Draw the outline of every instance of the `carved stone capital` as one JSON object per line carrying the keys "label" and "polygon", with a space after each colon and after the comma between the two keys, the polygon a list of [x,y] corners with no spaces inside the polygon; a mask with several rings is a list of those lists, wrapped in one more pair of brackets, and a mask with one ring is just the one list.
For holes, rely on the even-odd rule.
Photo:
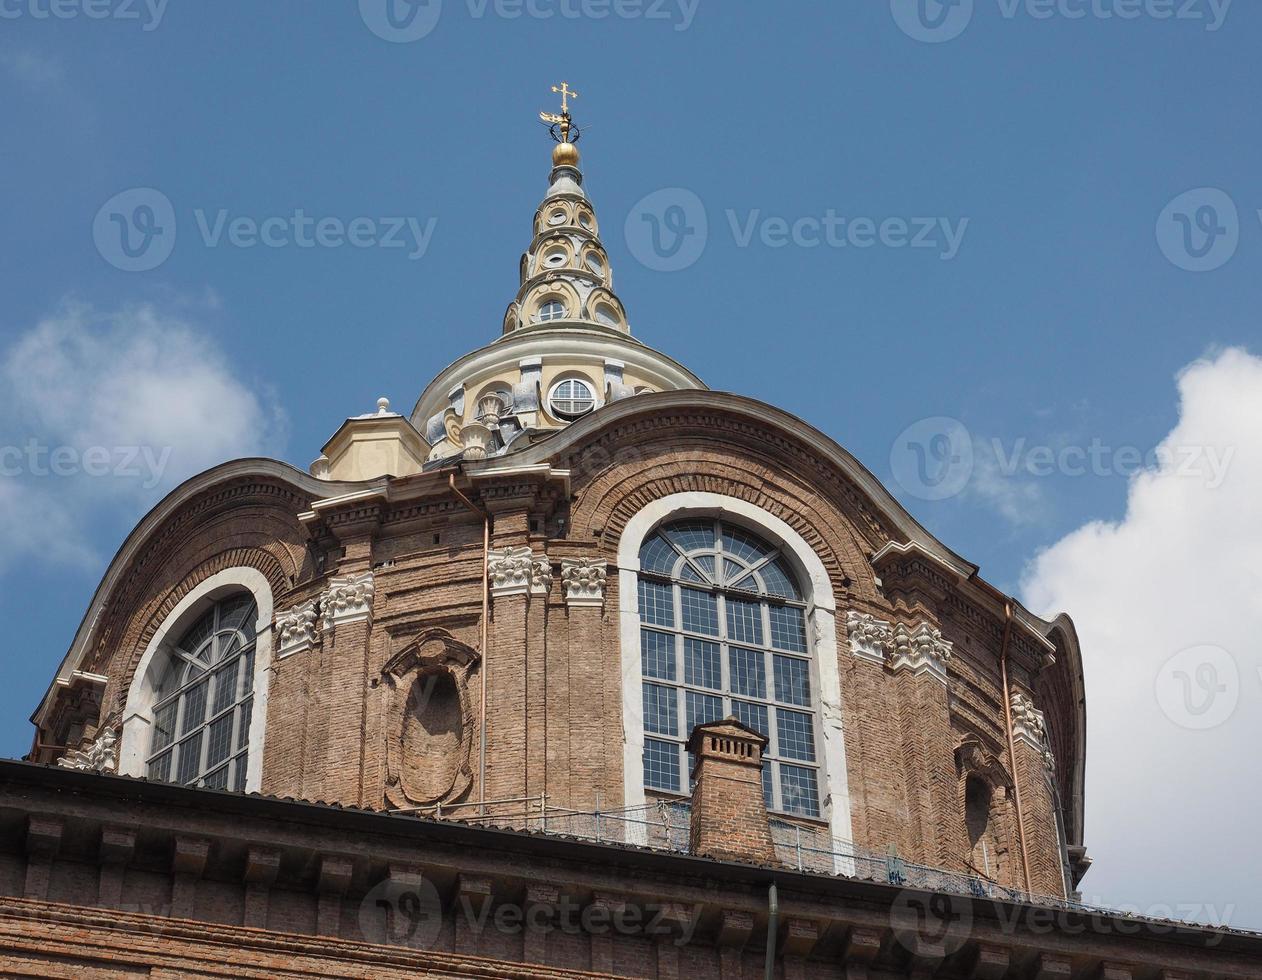
{"label": "carved stone capital", "polygon": [[492,551],[489,557],[488,572],[492,596],[500,597],[546,593],[550,587],[552,577],[547,556],[537,555],[527,546]]}
{"label": "carved stone capital", "polygon": [[952,644],[944,639],[940,631],[927,623],[923,623],[913,628],[899,622],[893,628],[893,649],[890,659],[890,666],[895,672],[906,669],[918,675],[927,673],[943,683],[947,682],[947,666],[952,654]]}
{"label": "carved stone capital", "polygon": [[86,749],[69,751],[58,760],[58,766],[82,771],[113,772],[117,771],[117,755],[118,733],[111,727],[99,733],[96,738]]}
{"label": "carved stone capital", "polygon": [[893,623],[851,609],[847,614],[847,630],[853,656],[888,667],[893,671],[910,670],[916,674],[928,674],[947,684],[947,666],[952,654],[952,644],[944,639],[940,631],[927,622],[912,626],[901,623]]}
{"label": "carved stone capital", "polygon": [[373,573],[369,572],[333,578],[321,599],[324,627],[327,632],[338,626],[370,621],[372,617],[372,608],[375,591]]}
{"label": "carved stone capital", "polygon": [[283,659],[294,654],[304,652],[314,646],[318,637],[318,602],[312,599],[278,615],[276,619],[277,649],[278,659]]}
{"label": "carved stone capital", "polygon": [[1048,737],[1044,713],[1035,708],[1033,701],[1021,691],[1012,692],[1011,700],[1013,735],[1015,741],[1027,744],[1038,752],[1049,771],[1054,771],[1055,762]]}
{"label": "carved stone capital", "polygon": [[567,605],[571,607],[582,607],[586,606],[599,607],[603,605],[607,578],[607,565],[603,559],[563,559],[562,564],[562,577]]}
{"label": "carved stone capital", "polygon": [[853,656],[884,666],[893,650],[893,628],[891,623],[851,609],[847,614],[847,630]]}

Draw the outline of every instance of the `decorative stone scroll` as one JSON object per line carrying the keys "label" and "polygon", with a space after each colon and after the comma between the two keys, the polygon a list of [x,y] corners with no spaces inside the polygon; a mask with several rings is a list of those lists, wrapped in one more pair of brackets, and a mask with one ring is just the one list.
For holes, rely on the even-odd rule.
{"label": "decorative stone scroll", "polygon": [[442,629],[429,629],[419,635],[387,663],[383,671],[384,720],[387,771],[385,793],[387,804],[396,807],[414,807],[459,802],[473,785],[472,756],[476,725],[468,679],[480,660],[477,652]]}
{"label": "decorative stone scroll", "polygon": [[562,580],[565,591],[566,602],[569,607],[598,607],[603,605],[607,578],[607,563],[602,559],[563,559],[562,564]]}
{"label": "decorative stone scroll", "polygon": [[320,601],[325,632],[338,626],[370,621],[372,616],[372,606],[375,593],[373,573],[369,572],[333,578]]}
{"label": "decorative stone scroll", "polygon": [[102,731],[86,749],[69,751],[57,761],[59,767],[82,771],[113,772],[117,771],[117,755],[118,733],[110,726]]}
{"label": "decorative stone scroll", "polygon": [[952,655],[952,644],[944,639],[940,631],[926,622],[913,627],[900,623],[894,624],[867,614],[852,610],[847,613],[847,626],[852,655],[889,668],[893,671],[910,670],[916,674],[929,673],[943,683],[947,682],[946,666]]}
{"label": "decorative stone scroll", "polygon": [[310,600],[278,615],[276,620],[277,648],[277,659],[283,659],[289,656],[309,650],[317,642],[319,611],[317,600]]}

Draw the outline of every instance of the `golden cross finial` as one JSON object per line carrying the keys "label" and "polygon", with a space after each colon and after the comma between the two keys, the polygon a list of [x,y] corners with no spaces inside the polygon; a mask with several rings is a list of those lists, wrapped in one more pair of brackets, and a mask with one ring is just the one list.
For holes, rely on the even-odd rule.
{"label": "golden cross finial", "polygon": [[568,88],[568,83],[563,81],[561,87],[552,86],[553,93],[562,95],[562,114],[568,115],[569,111],[568,106],[568,99],[572,97],[576,99],[579,97],[579,93]]}
{"label": "golden cross finial", "polygon": [[568,103],[570,98],[579,98],[579,93],[569,88],[568,82],[563,81],[560,87],[552,86],[552,92],[562,96],[562,114],[540,112],[540,119],[548,124],[560,127],[560,134],[561,142],[565,143],[569,142],[572,125]]}

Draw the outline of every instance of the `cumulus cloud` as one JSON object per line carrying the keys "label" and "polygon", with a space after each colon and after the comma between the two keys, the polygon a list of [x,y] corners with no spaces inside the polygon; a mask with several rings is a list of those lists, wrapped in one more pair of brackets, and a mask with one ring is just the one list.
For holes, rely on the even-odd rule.
{"label": "cumulus cloud", "polygon": [[131,521],[183,479],[230,458],[277,453],[284,440],[284,420],[271,399],[237,376],[216,345],[183,314],[145,304],[105,313],[83,304],[68,304],[18,337],[0,355],[0,566],[20,557],[56,564],[86,564],[98,560],[97,546],[118,543],[111,536],[99,543],[91,532],[102,523],[121,518]]}
{"label": "cumulus cloud", "polygon": [[1077,625],[1084,651],[1088,720],[1086,843],[1097,864],[1082,884],[1088,897],[1198,919],[1230,918],[1231,925],[1262,928],[1262,895],[1256,872],[1262,865],[1262,840],[1255,831],[1262,798],[1257,752],[1262,742],[1262,438],[1262,359],[1232,348],[1193,363],[1179,374],[1180,419],[1158,449],[1157,463],[1130,479],[1126,516],[1118,522],[1091,522],[1039,554],[1023,575],[1023,600],[1040,614],[1068,611]]}

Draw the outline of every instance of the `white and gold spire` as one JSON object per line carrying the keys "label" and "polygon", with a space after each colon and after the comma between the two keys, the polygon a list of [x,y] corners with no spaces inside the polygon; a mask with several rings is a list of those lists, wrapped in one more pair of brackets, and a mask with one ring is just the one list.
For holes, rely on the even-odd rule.
{"label": "white and gold spire", "polygon": [[506,312],[503,333],[509,334],[530,328],[577,324],[630,333],[624,306],[614,292],[610,262],[600,239],[596,214],[584,191],[577,142],[582,134],[570,115],[570,101],[580,96],[564,82],[551,90],[562,97],[561,113],[540,112],[540,119],[548,125],[557,144],[552,153],[552,167],[548,191],[535,216],[533,241],[521,261],[519,291]]}

